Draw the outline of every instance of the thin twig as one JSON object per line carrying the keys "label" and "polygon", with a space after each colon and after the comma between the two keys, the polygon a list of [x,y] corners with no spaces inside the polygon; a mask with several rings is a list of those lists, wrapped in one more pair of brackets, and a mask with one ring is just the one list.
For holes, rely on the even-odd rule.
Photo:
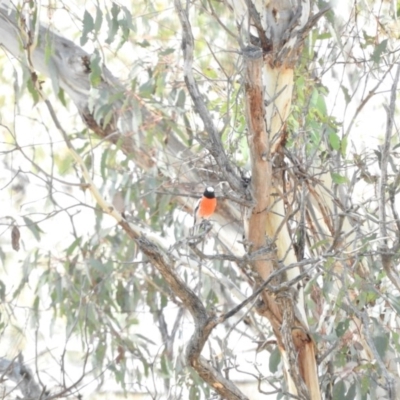
{"label": "thin twig", "polygon": [[[219,317],[220,322],[227,320],[238,312],[244,307],[248,304],[253,301],[266,289],[271,292],[275,294],[283,291],[287,291],[291,287],[300,281],[308,275],[322,260],[304,260],[303,262],[291,264],[285,267],[279,269],[270,274],[269,276],[263,283],[254,293],[241,303],[235,307],[231,310]],[[276,278],[289,270],[293,268],[297,268],[301,265],[306,265],[309,264],[315,264],[308,269],[304,271],[295,278],[291,280],[276,286],[271,286],[270,283],[272,281]]]}
{"label": "thin twig", "polygon": [[386,207],[386,196],[388,172],[388,165],[390,154],[390,143],[393,131],[397,93],[397,89],[400,76],[400,63],[398,63],[396,72],[391,90],[390,103],[387,112],[387,118],[384,144],[381,152],[380,167],[381,173],[378,186],[379,204],[379,226],[381,241],[379,249],[381,256],[382,264],[388,277],[395,286],[400,290],[400,279],[399,275],[392,265],[392,258],[393,250],[389,249],[387,237],[388,235]]}
{"label": "thin twig", "polygon": [[196,112],[198,113],[203,122],[205,130],[208,134],[210,140],[204,142],[204,145],[216,161],[222,173],[225,180],[227,180],[233,190],[238,193],[245,193],[250,199],[250,193],[244,188],[242,180],[235,171],[228,158],[223,147],[218,130],[213,122],[211,114],[206,105],[193,74],[193,64],[194,42],[191,26],[188,16],[189,8],[184,10],[180,0],[175,0],[175,8],[178,14],[182,28],[182,48],[184,60],[184,64],[183,69],[186,86],[193,101]]}

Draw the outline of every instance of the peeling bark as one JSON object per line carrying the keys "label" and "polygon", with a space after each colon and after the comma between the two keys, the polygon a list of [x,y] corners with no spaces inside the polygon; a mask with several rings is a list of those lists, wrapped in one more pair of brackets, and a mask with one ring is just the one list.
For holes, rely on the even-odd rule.
{"label": "peeling bark", "polygon": [[[271,179],[272,173],[269,142],[265,124],[265,116],[264,97],[262,81],[262,71],[263,59],[261,50],[254,47],[247,47],[243,52],[245,64],[244,80],[246,101],[246,115],[248,127],[248,142],[251,154],[252,178],[251,187],[255,205],[251,210],[247,221],[247,239],[251,247],[251,253],[267,247],[267,243],[265,234],[269,209],[269,197],[272,183]],[[264,298],[266,305],[263,313],[268,315],[274,329],[278,333],[282,317],[281,313],[272,297],[266,292]],[[261,255],[254,263],[254,268],[262,281],[266,280],[274,270],[274,260]]]}
{"label": "peeling bark", "polygon": [[[290,110],[293,86],[294,68],[301,50],[305,32],[310,28],[309,20],[310,6],[309,1],[297,1],[295,8],[292,1],[268,1],[263,9],[257,2],[261,23],[254,11],[254,4],[248,4],[248,17],[259,33],[261,24],[263,24],[269,45],[259,47],[249,46],[243,50],[246,112],[248,127],[248,141],[251,155],[252,169],[252,192],[255,204],[248,218],[247,238],[253,252],[267,246],[266,234],[275,246],[275,257],[269,260],[263,259],[255,261],[254,265],[261,279],[265,280],[277,266],[279,261],[294,263],[297,259],[291,236],[287,228],[283,173],[285,166],[283,154],[286,138],[286,123]],[[286,370],[286,376],[290,393],[302,399],[321,399],[320,394],[314,344],[308,333],[308,326],[305,314],[302,291],[291,288],[275,297],[266,292],[263,296],[265,305],[259,311],[269,319],[276,335]],[[299,268],[294,268],[287,272],[285,279],[289,281],[300,274]],[[241,15],[244,21],[245,8],[239,5],[236,15]],[[261,32],[260,43],[266,42]]]}

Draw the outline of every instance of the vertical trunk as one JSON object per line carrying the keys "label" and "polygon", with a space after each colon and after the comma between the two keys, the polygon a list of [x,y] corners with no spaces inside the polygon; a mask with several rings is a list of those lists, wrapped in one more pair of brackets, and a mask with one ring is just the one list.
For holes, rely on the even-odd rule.
{"label": "vertical trunk", "polygon": [[[254,4],[247,1],[247,10],[251,25],[256,27],[262,48],[250,45],[243,51],[245,63],[245,90],[246,114],[248,126],[248,141],[251,155],[253,196],[256,204],[248,218],[247,238],[253,252],[257,251],[262,252],[263,256],[254,261],[254,268],[258,273],[261,281],[266,279],[281,261],[286,265],[298,262],[286,224],[282,172],[284,168],[283,149],[286,139],[286,121],[290,112],[293,84],[294,68],[302,43],[302,30],[309,19],[309,1],[298,1],[296,9],[289,1],[271,1],[266,3],[261,13],[256,12]],[[320,394],[314,344],[309,335],[302,293],[297,293],[293,287],[286,292],[275,296],[265,293],[263,297],[265,305],[262,312],[270,321],[278,341],[282,356],[289,392],[303,399],[321,399]],[[299,268],[291,268],[282,279],[291,280],[300,274]],[[267,255],[261,249],[269,247],[265,237],[274,238],[275,252],[269,251]],[[246,20],[243,14],[246,9],[234,4],[236,16]]]}

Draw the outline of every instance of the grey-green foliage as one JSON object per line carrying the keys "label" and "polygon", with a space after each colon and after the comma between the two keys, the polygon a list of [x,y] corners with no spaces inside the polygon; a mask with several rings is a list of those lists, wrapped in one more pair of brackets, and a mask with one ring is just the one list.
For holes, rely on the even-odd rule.
{"label": "grey-green foliage", "polygon": [[[42,107],[29,70],[24,65],[19,72],[13,72],[11,95],[0,94],[1,107],[11,111],[1,119],[8,128],[3,134],[6,173],[0,183],[12,199],[25,184],[22,200],[7,203],[16,210],[22,237],[22,250],[13,258],[4,235],[0,253],[6,276],[0,283],[2,303],[0,329],[5,336],[13,326],[27,336],[36,329],[50,332],[61,325],[66,337],[59,353],[46,349],[68,369],[68,345],[79,343],[80,359],[78,365],[87,382],[94,378],[100,383],[116,382],[125,392],[152,392],[155,397],[210,399],[214,392],[185,364],[185,344],[194,328],[187,313],[152,264],[147,261],[127,234],[96,206],[85,186],[70,186],[64,182],[82,183],[81,175]],[[292,110],[287,126],[287,175],[295,189],[288,197],[293,201],[291,232],[306,257],[326,257],[311,276],[305,291],[310,326],[320,357],[334,346],[332,352],[321,361],[321,386],[325,397],[334,399],[373,398],[383,391],[381,366],[373,360],[359,357],[368,338],[382,360],[399,352],[399,336],[396,329],[399,298],[381,265],[376,214],[379,201],[377,194],[381,149],[353,146],[358,134],[352,135],[359,118],[370,118],[363,113],[364,102],[381,94],[380,83],[390,90],[389,70],[394,69],[398,50],[390,32],[381,32],[379,37],[371,36],[367,27],[355,36],[356,20],[348,19],[348,25],[338,26],[338,17],[331,13],[309,35],[296,73]],[[206,162],[208,179],[220,179],[219,171],[202,152],[207,135],[195,114],[182,79],[179,24],[171,4],[146,2],[123,5],[113,2],[79,5],[80,15],[69,13],[77,44],[94,47],[87,65],[90,84],[90,102],[95,120],[104,127],[110,124],[115,106],[133,111],[133,132],[141,131],[140,143],[154,155],[172,136]],[[83,158],[100,192],[111,202],[118,193],[130,219],[143,221],[159,235],[177,242],[185,235],[185,208],[174,200],[179,183],[188,184],[179,175],[169,178],[170,167],[155,159],[154,166],[145,170],[117,144],[99,140],[76,117],[76,110],[59,86],[57,71],[50,68],[50,83],[44,85],[74,145]],[[222,140],[234,167],[245,169],[249,163],[242,95],[239,44],[226,30],[237,33],[232,12],[220,2],[195,2],[191,17],[196,39],[195,72],[204,98],[220,130]],[[251,312],[250,317],[227,322],[210,340],[208,357],[217,368],[240,379],[253,378],[283,386],[281,359],[269,325]],[[193,290],[199,290],[207,309],[222,313],[237,301],[226,287],[203,272],[200,290],[198,270],[184,269],[177,264],[182,278]],[[252,291],[239,267],[228,261],[203,261],[206,266],[224,275],[247,295]],[[397,136],[391,138],[391,169],[386,190],[387,196],[398,196]],[[325,210],[332,229],[320,227],[328,221],[312,212],[320,206],[302,194],[318,190],[334,202]],[[121,80],[113,93],[106,92],[102,85],[104,62]],[[399,233],[395,214],[391,214],[389,243],[394,243]],[[46,133],[39,137],[15,123],[24,117],[32,119],[30,129]],[[205,251],[218,255],[229,253],[216,239]],[[334,235],[343,238],[344,246],[328,255]],[[335,95],[344,103],[345,118],[335,113]],[[11,316],[22,305],[30,309],[24,320]],[[183,259],[199,260],[183,244],[180,249]],[[55,233],[60,238],[53,249],[46,248],[46,240]],[[367,337],[358,323],[364,312],[368,315]],[[272,343],[256,354],[254,342]],[[247,359],[238,355],[246,346],[253,351]],[[48,57],[56,50],[50,39],[46,45]],[[393,246],[393,264],[398,261],[398,248]],[[259,365],[270,354],[268,367]],[[4,85],[11,79],[2,71]],[[145,106],[151,111],[147,116],[140,111]],[[365,135],[383,136],[383,130]],[[29,163],[16,171],[23,159]],[[380,17],[390,18],[387,9]],[[368,272],[359,270],[361,261]],[[13,267],[19,271],[10,279]],[[2,56],[4,66],[11,61]],[[33,97],[27,101],[26,91]]]}

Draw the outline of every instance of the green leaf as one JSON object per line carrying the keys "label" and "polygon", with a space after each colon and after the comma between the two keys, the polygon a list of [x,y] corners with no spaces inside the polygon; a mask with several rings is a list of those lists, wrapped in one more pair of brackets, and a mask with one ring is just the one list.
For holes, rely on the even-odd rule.
{"label": "green leaf", "polygon": [[355,382],[353,382],[353,383],[350,387],[346,394],[346,395],[343,400],[354,400],[356,397],[356,390],[357,386]]}
{"label": "green leaf", "polygon": [[100,7],[96,6],[96,15],[94,25],[94,29],[96,33],[99,32],[100,29],[102,24],[103,19],[103,15],[101,10]]}
{"label": "green leaf", "polygon": [[318,34],[317,39],[320,40],[330,39],[332,36],[333,35],[329,32],[323,32],[325,33]]}
{"label": "green leaf", "polygon": [[398,353],[400,350],[400,334],[396,332],[392,332],[392,343],[394,344],[395,348],[395,349]]}
{"label": "green leaf", "polygon": [[386,50],[388,42],[388,39],[384,39],[383,41],[376,46],[371,57],[373,61],[377,64],[379,63],[382,55]]}
{"label": "green leaf", "polygon": [[388,335],[384,334],[380,334],[378,335],[373,337],[373,340],[376,348],[381,358],[384,358],[385,355],[389,344],[389,340]]}
{"label": "green leaf", "polygon": [[40,310],[39,312],[40,297],[36,295],[32,306],[32,316],[33,316],[32,320],[32,324],[34,324],[34,325],[38,323],[40,319]]}
{"label": "green leaf", "polygon": [[32,31],[30,32],[35,32],[36,30],[36,26],[38,22],[38,16],[39,12],[38,8],[40,8],[40,5],[36,4],[36,2],[31,1],[29,2],[30,10],[30,15],[33,17],[30,19],[29,28]]}
{"label": "green leaf", "polygon": [[349,324],[349,319],[347,319],[344,321],[339,322],[335,329],[336,334],[338,338],[342,337],[347,330],[348,330]]}
{"label": "green leaf", "polygon": [[45,39],[45,63],[48,64],[50,60],[52,55],[54,54],[54,49],[53,36],[48,33],[50,32],[46,32]]}
{"label": "green leaf", "polygon": [[363,400],[367,398],[365,395],[366,395],[369,393],[370,393],[371,384],[371,380],[369,376],[365,376],[365,374],[361,379],[360,386],[362,397],[363,395],[362,400]]}
{"label": "green leaf", "polygon": [[343,400],[345,396],[346,388],[344,383],[342,380],[336,383],[335,384],[333,388],[333,394],[332,399],[335,400]]}
{"label": "green leaf", "polygon": [[116,294],[116,301],[119,306],[121,310],[121,312],[127,312],[127,302],[129,298],[129,293],[127,289],[124,286],[121,280],[118,280]]}
{"label": "green leaf", "polygon": [[133,342],[136,343],[140,342],[140,341],[136,339],[140,339],[147,343],[151,344],[155,346],[156,346],[156,342],[155,342],[148,337],[148,336],[137,333],[138,334],[134,334],[132,337]]}
{"label": "green leaf", "polygon": [[158,206],[158,210],[161,216],[168,215],[168,212],[170,208],[171,202],[171,196],[169,195],[163,195],[165,196],[161,196]]}
{"label": "green leaf", "polygon": [[37,104],[39,100],[39,95],[37,91],[31,78],[29,78],[26,83],[26,84],[28,91],[31,95],[33,99],[35,105],[36,104]]}
{"label": "green leaf", "polygon": [[317,242],[313,245],[312,246],[310,249],[311,250],[317,249],[319,247],[324,246],[329,244],[331,242],[327,239],[323,239]]}
{"label": "green leaf", "polygon": [[175,50],[174,48],[168,48],[159,52],[159,55],[164,56],[171,54],[176,51]]}
{"label": "green leaf", "polygon": [[126,7],[122,5],[121,4],[121,9],[124,14],[124,19],[126,22],[126,26],[131,30],[134,32],[136,32],[136,28],[134,24],[133,23],[134,19],[129,9]]}
{"label": "green leaf", "polygon": [[381,165],[382,157],[382,153],[378,150],[373,150],[373,151],[377,157],[379,165]]}
{"label": "green leaf", "polygon": [[42,233],[44,233],[35,222],[34,222],[29,218],[24,216],[23,219],[25,223],[27,228],[30,230],[37,241],[40,241],[41,236],[39,235]]}
{"label": "green leaf", "polygon": [[59,92],[60,91],[59,80],[59,73],[56,65],[53,59],[50,59],[48,63],[49,76],[50,76],[53,89],[54,92],[57,97]]}
{"label": "green leaf", "polygon": [[100,340],[95,350],[95,359],[98,367],[101,367],[103,364],[105,356],[106,350],[106,343],[101,340]]}
{"label": "green leaf", "polygon": [[186,100],[186,93],[183,89],[179,91],[176,103],[176,106],[182,109],[184,109],[185,104]]}
{"label": "green leaf", "polygon": [[340,149],[340,142],[341,142],[339,137],[336,132],[330,132],[329,135],[329,142],[332,148],[337,151]]}
{"label": "green leaf", "polygon": [[106,128],[110,122],[114,114],[114,111],[111,105],[108,107],[108,111],[105,114],[102,120],[102,124],[103,128]]}
{"label": "green leaf", "polygon": [[2,280],[0,280],[0,299],[3,303],[5,301],[6,291],[6,286]]}
{"label": "green leaf", "polygon": [[161,308],[164,309],[168,304],[168,297],[163,294],[161,296]]}
{"label": "green leaf", "polygon": [[112,118],[109,116],[108,118],[107,116],[111,111],[112,113],[112,104],[108,103],[95,108],[93,116],[94,116],[95,120],[103,126],[104,126],[104,123],[106,116],[108,121]]}
{"label": "green leaf", "polygon": [[146,48],[150,46],[150,42],[147,40],[142,40],[144,41],[137,42],[135,43],[141,47]]}
{"label": "green leaf", "polygon": [[119,25],[118,20],[118,16],[120,9],[116,3],[113,3],[111,10],[111,18],[107,13],[106,17],[109,29],[108,34],[106,41],[107,44],[111,44],[114,41],[116,33],[118,32]]}
{"label": "green leaf", "polygon": [[387,296],[390,301],[390,304],[393,306],[397,313],[398,314],[400,315],[400,298],[393,295],[394,294],[388,293],[387,292]]}
{"label": "green leaf", "polygon": [[67,248],[66,253],[67,256],[70,256],[78,246],[80,246],[82,239],[82,237],[77,237],[79,238],[75,239],[73,243]]}
{"label": "green leaf", "polygon": [[395,161],[392,156],[389,155],[389,160],[388,158],[391,167],[393,171],[397,174],[398,173],[397,158]]}
{"label": "green leaf", "polygon": [[153,93],[155,89],[154,85],[154,81],[151,77],[149,80],[140,86],[139,91],[140,96],[143,97],[147,98],[151,96]]}
{"label": "green leaf", "polygon": [[342,85],[340,87],[344,95],[345,99],[345,103],[348,104],[350,102],[351,98],[351,96],[350,96],[348,88]]}
{"label": "green leaf", "polygon": [[297,97],[298,95],[299,102],[300,104],[304,103],[305,95],[305,80],[303,76],[300,76],[296,81]]}
{"label": "green leaf", "polygon": [[96,87],[101,83],[101,72],[102,74],[100,62],[101,64],[101,58],[98,51],[96,50],[92,55],[90,59],[90,69],[91,71],[89,75],[91,86]]}
{"label": "green leaf", "polygon": [[89,261],[90,266],[91,266],[95,269],[103,274],[107,274],[113,271],[113,265],[110,259],[109,261],[108,261],[104,263],[96,259],[91,258]]}
{"label": "green leaf", "polygon": [[136,98],[132,98],[131,104],[132,116],[132,121],[131,119],[132,127],[132,131],[134,132],[138,132],[140,127],[142,124],[142,111],[141,106],[137,99]]}
{"label": "green leaf", "polygon": [[269,359],[269,369],[271,373],[275,373],[278,369],[278,367],[281,361],[281,355],[278,347],[275,347],[275,348],[272,352]]}
{"label": "green leaf", "polygon": [[4,266],[4,263],[6,259],[6,255],[2,248],[0,246],[0,258]]}
{"label": "green leaf", "polygon": [[172,369],[168,358],[167,358],[165,354],[164,353],[161,357],[161,363],[160,361],[161,370],[163,377],[170,377],[171,375],[171,373],[170,373]]}
{"label": "green leaf", "polygon": [[200,398],[200,393],[197,385],[190,385],[189,395],[189,399],[192,400],[199,400]]}
{"label": "green leaf", "polygon": [[95,26],[93,18],[90,13],[86,10],[85,10],[83,19],[83,23],[82,34],[80,40],[80,45],[82,46],[86,44],[88,40],[88,34],[93,30]]}
{"label": "green leaf", "polygon": [[317,101],[315,107],[319,114],[319,117],[322,119],[326,117],[327,113],[326,105],[324,96],[319,93],[318,94]]}
{"label": "green leaf", "polygon": [[101,158],[100,169],[102,178],[105,180],[107,177],[106,173],[108,172],[107,166],[107,162],[109,153],[109,149],[107,147],[102,154]]}
{"label": "green leaf", "polygon": [[316,107],[319,95],[318,90],[314,87],[312,92],[310,102],[310,106],[315,108]]}
{"label": "green leaf", "polygon": [[61,88],[59,88],[58,95],[58,97],[60,101],[63,105],[65,107],[67,107],[65,96],[65,93],[63,89]]}
{"label": "green leaf", "polygon": [[341,184],[348,183],[348,179],[344,176],[341,175],[337,173],[331,173],[331,175],[332,179],[335,184]]}
{"label": "green leaf", "polygon": [[129,39],[129,35],[131,30],[134,31],[135,29],[132,23],[133,18],[131,13],[126,7],[122,6],[121,7],[122,12],[122,16],[119,20],[119,26],[121,30],[122,34],[121,35],[121,40],[118,47],[119,48]]}

